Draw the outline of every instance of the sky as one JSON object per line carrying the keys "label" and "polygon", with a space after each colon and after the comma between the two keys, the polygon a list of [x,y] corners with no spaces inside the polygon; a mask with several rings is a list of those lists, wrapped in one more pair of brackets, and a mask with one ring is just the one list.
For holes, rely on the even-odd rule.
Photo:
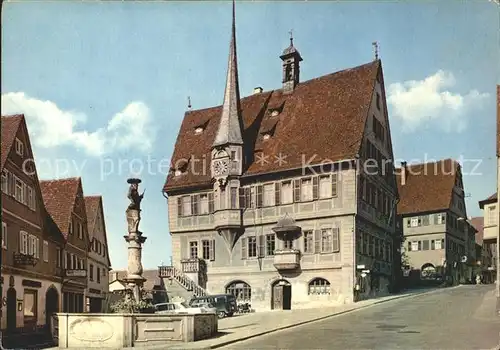
{"label": "sky", "polygon": [[[25,113],[39,175],[43,179],[81,176],[85,195],[102,194],[112,268],[126,268],[127,250],[123,235],[127,233],[125,215],[129,177],[140,177],[145,192],[140,230],[148,237],[143,250],[143,264],[146,269],[170,262],[171,248],[166,201],[161,192],[165,180],[178,131],[190,97],[193,110],[222,104],[229,46],[231,19],[231,2],[211,2],[41,2],[3,2],[2,29],[1,114]],[[393,146],[396,160],[411,163],[451,157],[462,162],[468,216],[482,215],[477,202],[495,192],[496,85],[500,82],[499,28],[500,6],[486,0],[461,2],[451,0],[427,2],[270,2],[236,2],[237,47],[241,96],[248,96],[256,86],[262,86],[265,91],[280,88],[282,70],[279,55],[289,43],[289,30],[293,31],[294,41],[304,60],[301,64],[301,81],[370,62],[374,56],[372,42],[377,41],[383,66]]]}

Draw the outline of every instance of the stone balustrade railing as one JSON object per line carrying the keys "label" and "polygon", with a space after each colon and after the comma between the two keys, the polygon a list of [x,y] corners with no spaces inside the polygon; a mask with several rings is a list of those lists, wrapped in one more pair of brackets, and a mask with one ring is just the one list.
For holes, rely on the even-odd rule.
{"label": "stone balustrade railing", "polygon": [[204,289],[178,269],[173,266],[159,266],[159,278],[170,278],[174,279],[182,286],[187,290],[193,292],[193,295],[197,297],[207,295],[206,289]]}

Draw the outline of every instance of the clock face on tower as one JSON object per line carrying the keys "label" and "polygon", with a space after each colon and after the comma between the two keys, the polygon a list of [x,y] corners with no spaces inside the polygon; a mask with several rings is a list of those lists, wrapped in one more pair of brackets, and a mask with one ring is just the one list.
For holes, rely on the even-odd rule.
{"label": "clock face on tower", "polygon": [[226,174],[228,170],[228,161],[226,160],[218,160],[220,161],[216,161],[213,166],[214,174],[214,175],[218,176]]}

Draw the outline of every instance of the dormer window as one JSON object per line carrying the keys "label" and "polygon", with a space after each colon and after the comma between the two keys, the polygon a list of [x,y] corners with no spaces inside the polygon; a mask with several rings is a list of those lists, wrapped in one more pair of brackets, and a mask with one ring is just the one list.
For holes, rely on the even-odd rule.
{"label": "dormer window", "polygon": [[15,141],[15,149],[17,154],[21,156],[23,156],[24,152],[24,145],[20,139],[16,138]]}
{"label": "dormer window", "polygon": [[195,134],[201,134],[204,130],[204,128],[200,126],[201,127],[196,127],[195,130]]}
{"label": "dormer window", "polygon": [[271,112],[271,116],[274,117],[279,115],[279,111],[275,109],[276,110],[272,110]]}
{"label": "dormer window", "polygon": [[181,171],[177,169],[177,171],[176,169],[174,175],[177,176],[183,175],[182,174],[182,172]]}
{"label": "dormer window", "polygon": [[267,140],[270,139],[271,136],[270,133],[264,133],[263,136],[263,140]]}

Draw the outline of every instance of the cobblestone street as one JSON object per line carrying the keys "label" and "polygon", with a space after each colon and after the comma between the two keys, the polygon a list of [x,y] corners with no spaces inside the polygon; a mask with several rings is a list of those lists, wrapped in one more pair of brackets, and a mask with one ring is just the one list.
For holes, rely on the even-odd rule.
{"label": "cobblestone street", "polygon": [[449,289],[410,298],[405,298],[381,304],[299,327],[292,328],[224,347],[224,349],[389,349],[493,349],[499,344],[500,319],[495,316],[495,293],[492,285],[473,285]]}

